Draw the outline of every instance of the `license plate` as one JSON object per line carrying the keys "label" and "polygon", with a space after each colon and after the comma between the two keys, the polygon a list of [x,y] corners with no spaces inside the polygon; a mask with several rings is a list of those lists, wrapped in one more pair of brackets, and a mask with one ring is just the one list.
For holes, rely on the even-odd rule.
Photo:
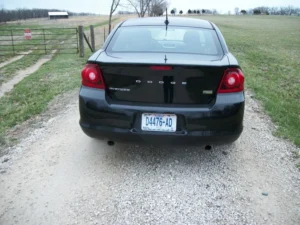
{"label": "license plate", "polygon": [[143,112],[142,117],[141,129],[145,131],[153,131],[170,132],[174,132],[176,131],[177,123],[177,116],[173,114],[156,114],[144,113]]}

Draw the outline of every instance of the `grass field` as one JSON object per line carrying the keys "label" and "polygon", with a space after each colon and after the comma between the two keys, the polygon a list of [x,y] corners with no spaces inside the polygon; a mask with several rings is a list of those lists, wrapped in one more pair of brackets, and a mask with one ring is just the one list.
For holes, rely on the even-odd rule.
{"label": "grass field", "polygon": [[86,60],[78,57],[77,55],[68,55],[68,58],[63,55],[56,55],[52,60],[46,63],[36,72],[27,77],[15,86],[15,88],[7,95],[3,96],[0,100],[0,134],[3,134],[5,130],[43,111],[46,107],[49,101],[53,99],[53,97],[74,88],[79,87],[80,83],[80,72]]}
{"label": "grass field", "polygon": [[46,28],[59,27],[63,28],[76,27],[80,25],[86,26],[91,25],[102,23],[108,20],[108,16],[75,16],[73,17],[69,17],[69,19],[67,19],[49,20],[48,18],[32,19],[24,20],[9,22],[5,24],[0,25],[0,30],[6,28],[4,29],[27,28]]}
{"label": "grass field", "polygon": [[[284,138],[288,138],[300,147],[300,37],[300,17],[266,16],[199,16],[202,18],[210,20],[218,25],[224,35],[230,50],[238,59],[243,69],[246,79],[246,87],[254,91],[255,97],[263,103],[266,111],[278,126],[276,134]],[[8,94],[4,97],[0,99],[0,139],[4,137],[6,131],[13,126],[24,121],[32,116],[40,113],[45,109],[49,101],[57,95],[80,86],[80,71],[85,61],[76,55],[71,55],[67,57],[64,55],[56,55],[51,61],[42,66],[40,70],[23,80]],[[104,21],[98,21],[91,24],[104,25]],[[40,22],[36,22],[36,26],[40,26]],[[86,56],[91,54],[87,51]],[[35,23],[31,23],[33,27]]]}
{"label": "grass field", "polygon": [[291,139],[296,145],[300,146],[300,17],[272,16],[207,16],[201,18],[210,20],[218,26],[225,37],[230,51],[236,56],[240,63],[245,74],[246,83],[246,87],[254,91],[255,97],[261,101],[266,111],[272,119],[279,127],[276,134],[282,137]]}
{"label": "grass field", "polygon": [[[42,65],[40,69],[24,79],[16,85],[13,90],[8,93],[0,99],[0,145],[7,143],[6,132],[12,127],[44,111],[50,101],[56,96],[80,86],[80,72],[84,65],[88,57],[92,54],[86,45],[85,58],[81,58],[76,54],[55,54],[52,60]],[[84,25],[88,37],[89,35],[89,25],[94,25],[95,29],[96,43],[99,47],[103,40],[102,27],[108,24],[107,16],[102,17],[77,17],[70,20],[64,20],[52,21],[46,19],[38,20],[30,20],[21,22],[10,23],[5,26],[1,25],[0,30],[3,29],[25,28],[58,27],[75,27],[81,24]],[[0,69],[0,84],[13,77],[15,73],[19,70],[25,69],[35,63],[42,55],[36,55],[30,54],[23,57],[22,59],[7,65]],[[113,19],[113,25],[119,21],[119,16]],[[12,56],[4,56],[1,61],[5,61]]]}

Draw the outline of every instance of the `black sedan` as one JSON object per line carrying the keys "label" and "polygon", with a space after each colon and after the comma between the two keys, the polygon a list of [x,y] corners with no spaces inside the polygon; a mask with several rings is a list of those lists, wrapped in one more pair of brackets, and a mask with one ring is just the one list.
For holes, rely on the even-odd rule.
{"label": "black sedan", "polygon": [[183,144],[205,144],[234,142],[240,135],[243,129],[244,101],[244,75],[235,57],[229,52],[222,34],[215,24],[205,20],[173,17],[168,19],[160,17],[156,18],[131,19],[121,23],[110,33],[102,48],[91,56],[82,71],[82,84],[79,95],[80,125],[82,129],[88,136],[107,140],[110,144],[116,141],[146,141],[152,143]]}

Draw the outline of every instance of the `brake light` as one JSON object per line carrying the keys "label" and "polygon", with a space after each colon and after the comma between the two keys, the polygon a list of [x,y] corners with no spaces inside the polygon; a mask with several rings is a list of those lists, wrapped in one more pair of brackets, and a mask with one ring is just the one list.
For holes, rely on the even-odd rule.
{"label": "brake light", "polygon": [[100,67],[96,64],[86,64],[81,73],[82,79],[82,85],[95,88],[101,89],[105,89],[105,85],[101,70],[100,71]]}
{"label": "brake light", "polygon": [[239,92],[244,90],[244,76],[242,71],[238,68],[230,68],[225,71],[221,82],[218,91],[218,93],[224,93]]}
{"label": "brake light", "polygon": [[151,71],[152,70],[159,71],[168,71],[172,70],[172,67],[170,66],[150,66]]}

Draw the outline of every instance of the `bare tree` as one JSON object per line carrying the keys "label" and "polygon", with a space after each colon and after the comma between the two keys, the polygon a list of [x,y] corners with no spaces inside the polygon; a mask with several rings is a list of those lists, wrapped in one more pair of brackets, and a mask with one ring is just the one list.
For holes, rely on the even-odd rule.
{"label": "bare tree", "polygon": [[152,16],[159,16],[163,15],[164,12],[168,6],[168,4],[166,0],[151,0],[151,2],[149,8],[149,15]]}
{"label": "bare tree", "polygon": [[108,31],[110,34],[111,30],[111,22],[113,13],[115,12],[120,3],[120,0],[112,0],[111,9],[110,7],[109,22],[109,31]]}
{"label": "bare tree", "polygon": [[278,7],[270,7],[269,10],[271,15],[277,15],[279,11]]}
{"label": "bare tree", "polygon": [[127,0],[130,6],[132,6],[138,15],[140,17],[144,17],[149,8],[150,4],[152,0]]}

